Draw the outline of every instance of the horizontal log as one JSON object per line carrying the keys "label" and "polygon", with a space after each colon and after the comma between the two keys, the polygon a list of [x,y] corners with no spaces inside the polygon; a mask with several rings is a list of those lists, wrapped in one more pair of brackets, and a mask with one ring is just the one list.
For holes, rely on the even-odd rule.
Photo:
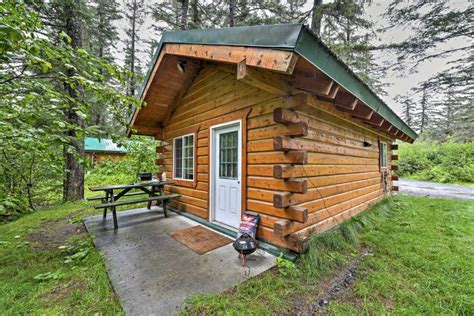
{"label": "horizontal log", "polygon": [[156,153],[162,154],[166,151],[165,150],[163,146],[157,146],[156,149]]}
{"label": "horizontal log", "polygon": [[307,192],[308,184],[308,183],[307,179],[287,179],[284,183],[288,186],[287,190],[291,192],[299,193],[304,194]]}
{"label": "horizontal log", "polygon": [[208,217],[208,213],[207,209],[201,208],[197,206],[181,202],[175,199],[170,202],[172,206],[182,211],[188,212],[205,219]]}
{"label": "horizontal log", "polygon": [[[333,141],[333,137],[325,136],[316,141],[307,139],[277,136],[272,139],[273,150],[281,151],[300,150],[306,150],[309,152],[316,152],[359,157],[372,158],[378,158],[379,155],[377,151],[362,147],[362,143],[360,143],[360,147],[348,148],[348,146],[354,146],[351,143],[334,140],[334,144],[326,143]],[[314,137],[314,133],[310,131],[311,137]]]}
{"label": "horizontal log", "polygon": [[308,219],[306,223],[301,223],[295,222],[288,228],[292,233],[302,230],[306,227],[314,225],[327,219],[333,217],[350,209],[356,207],[364,208],[367,202],[379,196],[383,195],[383,191],[380,189],[375,191],[369,192],[366,190],[354,196],[349,193],[344,194],[345,197],[343,199],[335,197],[328,200],[326,206],[322,203],[318,203],[321,205],[315,211],[311,211],[311,207],[308,207]]}
{"label": "horizontal log", "polygon": [[155,164],[158,165],[164,165],[164,160],[163,158],[159,158],[155,160]]}
{"label": "horizontal log", "polygon": [[253,129],[249,130],[247,139],[250,141],[268,139],[272,138],[276,136],[282,136],[299,137],[308,135],[308,127],[307,123],[302,122],[298,123],[294,123],[286,125],[280,124],[274,124],[272,122],[261,128]]}
{"label": "horizontal log", "polygon": [[282,219],[287,219],[302,223],[304,223],[307,219],[308,212],[306,208],[301,207],[297,206],[286,208],[287,209],[276,208],[270,203],[265,202],[251,199],[247,199],[247,209],[253,211],[263,214],[272,215],[270,216],[278,217]]}
{"label": "horizontal log", "polygon": [[295,230],[295,225],[290,228],[296,231],[287,237],[290,241],[291,239],[296,238],[302,241],[306,239],[315,233],[324,231],[338,224],[344,220],[348,218],[356,215],[361,212],[365,210],[371,205],[376,203],[382,199],[384,195],[382,194],[377,196],[373,197],[361,204],[356,205],[346,210],[335,215],[336,216],[326,217],[325,219],[317,221],[313,224],[302,229]]}
{"label": "horizontal log", "polygon": [[285,180],[277,179],[271,179],[260,177],[249,177],[247,181],[247,187],[253,187],[266,189],[279,190],[297,193],[306,194],[308,186],[308,181],[305,179],[289,179]]}
{"label": "horizontal log", "polygon": [[392,186],[391,189],[391,191],[398,192],[399,191],[399,187],[397,186]]}
{"label": "horizontal log", "polygon": [[287,207],[293,205],[297,205],[311,201],[315,203],[323,198],[327,199],[328,198],[339,194],[343,194],[352,191],[375,185],[380,183],[380,178],[373,178],[375,179],[363,180],[354,182],[350,182],[334,185],[329,186],[321,187],[317,189],[308,189],[307,194],[299,194],[295,193],[285,192],[274,193],[271,197],[275,207]]}
{"label": "horizontal log", "polygon": [[379,170],[379,167],[376,165],[307,165],[303,166],[299,165],[273,165],[273,177],[276,179],[283,179],[305,177],[309,177],[325,175],[343,174],[369,172]]}
{"label": "horizontal log", "polygon": [[284,154],[288,157],[292,164],[307,164],[308,160],[308,153],[305,151],[289,151]]}
{"label": "horizontal log", "polygon": [[391,160],[398,160],[398,155],[391,155]]}
{"label": "horizontal log", "polygon": [[302,151],[291,151],[289,152],[255,152],[247,154],[247,163],[250,164],[283,164],[287,163],[292,164],[306,164],[308,161],[308,156],[306,152]]}
{"label": "horizontal log", "polygon": [[280,220],[274,223],[273,231],[275,236],[279,237],[283,237],[289,235],[291,232],[291,227],[293,224],[293,222],[289,220]]}
{"label": "horizontal log", "polygon": [[398,150],[398,144],[391,144],[390,147],[391,150]]}
{"label": "horizontal log", "polygon": [[390,170],[395,171],[399,170],[399,169],[398,165],[393,165],[393,163],[390,167]]}
{"label": "horizontal log", "polygon": [[392,175],[391,179],[393,180],[391,181],[398,181],[399,180],[399,176],[397,175]]}
{"label": "horizontal log", "polygon": [[301,121],[298,116],[296,112],[287,109],[281,108],[276,108],[273,113],[273,116],[274,122],[284,124],[286,125],[292,123],[300,123]]}

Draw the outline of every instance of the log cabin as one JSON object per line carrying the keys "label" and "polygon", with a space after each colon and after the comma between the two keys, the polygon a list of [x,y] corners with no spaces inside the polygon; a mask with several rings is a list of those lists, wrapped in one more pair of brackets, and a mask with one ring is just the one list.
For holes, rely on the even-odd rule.
{"label": "log cabin", "polygon": [[121,147],[116,144],[110,139],[104,139],[92,137],[84,137],[84,150],[86,158],[91,164],[93,166],[99,163],[104,160],[112,160],[117,161],[125,158],[127,153],[125,147]]}
{"label": "log cabin", "polygon": [[393,172],[397,170],[396,140],[413,142],[417,135],[405,122],[304,25],[296,24],[167,32],[163,34],[140,94],[143,105],[132,113],[128,134],[149,135],[160,141],[156,162],[174,184],[165,189],[181,195],[172,205],[175,209],[189,213],[230,230],[237,230],[243,210],[258,212],[261,218],[257,236],[265,242],[301,253],[306,250],[311,235],[328,229],[357,214],[398,189],[393,183],[398,178]]}

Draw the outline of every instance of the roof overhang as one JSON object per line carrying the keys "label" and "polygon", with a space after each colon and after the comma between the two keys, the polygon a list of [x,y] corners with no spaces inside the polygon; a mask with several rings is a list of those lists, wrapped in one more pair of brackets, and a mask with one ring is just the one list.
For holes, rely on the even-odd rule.
{"label": "roof overhang", "polygon": [[[297,24],[295,25],[278,25],[226,28],[220,29],[176,31],[164,33],[152,61],[140,93],[141,100],[145,102],[159,70],[159,65],[169,63],[175,65],[182,58],[186,58],[195,63],[188,72],[188,78],[181,76],[175,80],[182,80],[182,85],[189,84],[199,65],[199,61],[210,61],[235,64],[244,63],[249,66],[261,68],[293,76],[293,84],[304,91],[306,87],[312,85],[308,90],[324,100],[331,100],[339,109],[368,124],[384,130],[399,139],[412,142],[416,139],[417,135],[405,122],[356,75],[315,35],[305,25]],[[155,136],[162,133],[161,126],[142,126],[135,124],[140,110],[136,108],[131,118],[131,128],[136,128],[139,134]],[[169,116],[171,106],[179,100],[179,91],[164,105],[155,105],[166,107]],[[308,64],[315,68],[307,73],[294,68],[297,63],[308,69]],[[322,73],[319,81],[310,80]],[[314,85],[321,85],[314,92]],[[132,134],[129,128],[128,135]]]}

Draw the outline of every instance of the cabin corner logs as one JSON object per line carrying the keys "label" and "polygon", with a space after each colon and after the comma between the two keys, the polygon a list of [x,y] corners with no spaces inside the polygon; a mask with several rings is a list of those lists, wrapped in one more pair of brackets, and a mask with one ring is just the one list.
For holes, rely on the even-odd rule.
{"label": "cabin corner logs", "polygon": [[[398,167],[391,162],[398,159],[394,152],[398,146],[392,143],[395,137],[357,120],[348,113],[342,111],[332,103],[299,90],[285,88],[287,96],[275,92],[287,83],[283,82],[280,75],[276,75],[263,86],[257,80],[250,82],[238,79],[236,71],[210,65],[201,69],[163,127],[160,144],[156,149],[158,156],[156,162],[160,168],[175,185],[166,187],[168,191],[179,193],[181,197],[171,204],[176,208],[209,220],[209,129],[216,121],[225,122],[240,117],[245,121],[246,150],[244,154],[246,177],[242,179],[244,194],[242,209],[258,212],[262,216],[257,237],[270,243],[299,252],[306,250],[307,239],[311,234],[329,229],[338,223],[365,210],[368,206],[378,201],[389,191],[398,191],[397,187],[392,185],[392,180],[399,180],[393,173]],[[191,182],[173,181],[172,154],[173,138],[190,133],[195,134],[195,179]],[[388,144],[387,167],[388,177],[386,191],[379,164],[379,140]],[[330,86],[329,94],[338,95]],[[372,146],[364,148],[364,141]],[[269,82],[275,87],[268,87]]]}

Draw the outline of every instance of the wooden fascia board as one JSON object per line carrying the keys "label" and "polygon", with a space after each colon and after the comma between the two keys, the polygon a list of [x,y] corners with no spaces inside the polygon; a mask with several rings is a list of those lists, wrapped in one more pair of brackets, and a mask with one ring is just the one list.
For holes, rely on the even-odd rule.
{"label": "wooden fascia board", "polygon": [[298,58],[298,54],[294,52],[285,50],[279,50],[267,48],[245,47],[217,45],[187,44],[177,44],[167,43],[164,48],[165,53],[174,55],[211,61],[236,64],[244,60],[246,65],[287,74],[292,74]]}
{"label": "wooden fascia board", "polygon": [[[140,100],[144,101],[163,58],[168,54],[185,57],[218,62],[235,64],[240,63],[244,60],[246,65],[287,74],[292,74],[299,56],[297,53],[290,51],[265,48],[227,46],[192,44],[181,44],[165,43],[154,65],[144,89]],[[128,137],[132,133],[131,128],[134,124],[141,108],[137,108],[134,112],[130,121],[130,126],[127,131]]]}

